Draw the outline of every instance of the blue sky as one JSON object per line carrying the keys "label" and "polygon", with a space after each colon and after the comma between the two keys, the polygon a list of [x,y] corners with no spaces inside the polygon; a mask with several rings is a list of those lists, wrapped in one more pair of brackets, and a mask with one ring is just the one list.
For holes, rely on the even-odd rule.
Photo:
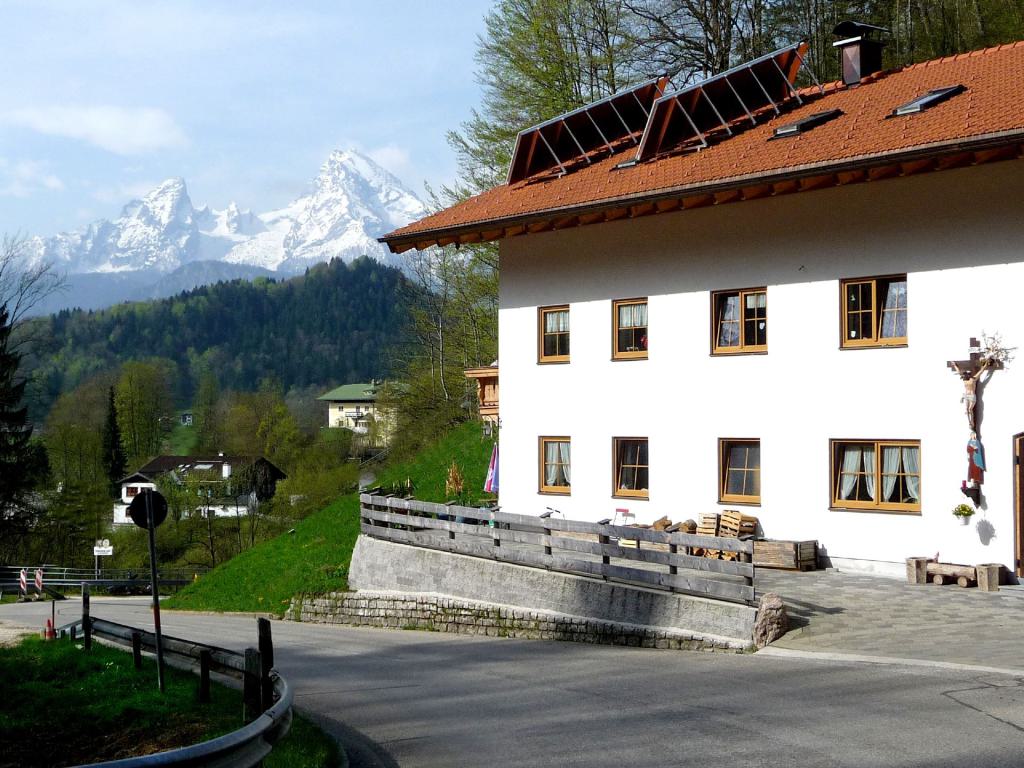
{"label": "blue sky", "polygon": [[278,2],[197,0],[110,2],[27,0],[0,0],[0,24],[4,28],[0,67],[0,233],[49,234],[78,227],[98,217],[115,217],[123,204],[169,176],[184,176],[194,203],[222,207],[233,200],[258,212],[280,206],[299,195],[332,149],[354,147],[371,155],[420,194],[425,180],[435,186],[455,178],[455,160],[445,141],[445,132],[465,120],[480,98],[472,59],[489,0]]}

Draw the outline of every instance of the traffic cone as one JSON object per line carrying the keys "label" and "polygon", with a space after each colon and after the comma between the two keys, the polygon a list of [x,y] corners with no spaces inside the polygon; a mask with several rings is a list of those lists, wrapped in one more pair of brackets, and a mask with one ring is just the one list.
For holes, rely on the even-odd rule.
{"label": "traffic cone", "polygon": [[46,624],[44,639],[49,640],[55,639],[55,630],[51,620],[47,618]]}

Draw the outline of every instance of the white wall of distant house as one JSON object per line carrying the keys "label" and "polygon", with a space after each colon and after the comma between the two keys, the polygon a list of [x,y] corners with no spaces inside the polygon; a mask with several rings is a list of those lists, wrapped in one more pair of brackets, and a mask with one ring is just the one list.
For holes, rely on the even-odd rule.
{"label": "white wall of distant house", "polygon": [[[718,503],[718,438],[760,438],[762,461],[762,504],[751,508],[770,538],[817,539],[839,563],[897,574],[907,556],[940,554],[943,561],[1014,563],[1014,529],[1011,439],[1024,430],[1024,174],[1018,161],[975,167],[512,238],[501,243],[500,332],[501,390],[500,506],[507,512],[538,514],[551,505],[573,518],[597,520],[625,507],[648,523],[665,514],[675,522],[736,505]],[[830,439],[913,439],[921,441],[922,509],[920,516],[830,510]],[[1018,362],[994,375],[985,390],[981,433],[989,469],[984,488],[988,506],[963,528],[952,515],[966,471],[968,428],[961,399],[962,384],[945,362],[967,356],[968,338],[998,331],[1008,345],[1021,347]],[[908,272],[908,344],[907,348],[840,350],[839,279]],[[710,291],[768,285],[768,354],[716,358],[710,355]],[[649,360],[611,361],[611,299],[649,296]],[[647,436],[650,450],[650,500],[612,498],[613,436]],[[572,437],[572,493],[567,497],[538,493],[538,436]],[[537,307],[570,303],[571,363],[537,365]]]}
{"label": "white wall of distant house", "polygon": [[[204,516],[208,510],[218,518],[244,516],[248,514],[248,507],[244,504],[237,506],[231,504],[226,505],[212,505],[208,507],[204,506],[197,508]],[[115,503],[113,511],[113,523],[115,526],[124,525],[130,525],[134,523],[128,515],[128,505],[119,503]]]}

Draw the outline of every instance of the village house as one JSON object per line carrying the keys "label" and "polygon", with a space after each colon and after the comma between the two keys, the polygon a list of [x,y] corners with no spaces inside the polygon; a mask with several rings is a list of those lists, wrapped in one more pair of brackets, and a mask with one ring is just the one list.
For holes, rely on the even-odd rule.
{"label": "village house", "polygon": [[378,401],[384,393],[386,386],[395,386],[374,380],[368,383],[357,383],[342,385],[316,398],[328,404],[327,423],[328,428],[345,428],[362,437],[373,441],[372,447],[385,447],[389,442],[394,429],[394,418],[389,409],[380,407]]}
{"label": "village house", "polygon": [[231,479],[241,469],[257,464],[265,469],[273,487],[280,480],[286,479],[286,475],[266,458],[229,456],[220,453],[212,457],[199,457],[164,455],[155,458],[120,481],[121,493],[113,508],[113,522],[114,526],[132,524],[127,508],[142,490],[158,490],[158,480],[165,478],[178,485],[194,488],[196,494],[190,511],[218,517],[225,517],[246,514],[252,500],[250,492],[239,488]]}
{"label": "village house", "polygon": [[[1001,563],[1020,576],[1024,505],[1021,490],[1024,444],[1024,360],[1006,348],[1024,347],[1024,321],[1017,306],[1024,283],[1024,42],[880,72],[878,30],[848,23],[837,28],[844,81],[817,85],[803,68],[807,45],[793,45],[692,86],[654,80],[520,133],[506,183],[384,236],[393,251],[496,240],[500,249],[499,353],[501,362],[500,505],[507,512],[540,514],[552,506],[571,518],[596,521],[626,509],[644,524],[666,515],[675,522],[727,507],[749,510],[771,538],[818,539],[824,555],[843,568],[902,576],[905,557],[939,555],[944,562]],[[977,510],[964,527],[951,511],[963,502]]]}

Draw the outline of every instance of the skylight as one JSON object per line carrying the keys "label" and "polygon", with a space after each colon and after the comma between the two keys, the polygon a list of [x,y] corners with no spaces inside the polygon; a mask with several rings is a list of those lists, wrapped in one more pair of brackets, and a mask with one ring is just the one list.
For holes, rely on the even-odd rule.
{"label": "skylight", "polygon": [[768,140],[783,138],[797,135],[806,132],[819,125],[832,120],[844,114],[841,109],[833,109],[816,113],[791,123],[780,126],[774,129],[772,137]]}
{"label": "skylight", "polygon": [[895,108],[890,116],[903,116],[918,113],[944,101],[967,90],[966,86],[959,84],[958,85],[934,89],[925,94]]}

